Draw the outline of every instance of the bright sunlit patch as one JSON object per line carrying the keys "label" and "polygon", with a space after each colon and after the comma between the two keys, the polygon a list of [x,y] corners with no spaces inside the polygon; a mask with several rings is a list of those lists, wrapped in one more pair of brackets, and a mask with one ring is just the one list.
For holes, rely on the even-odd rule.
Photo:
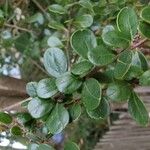
{"label": "bright sunlit patch", "polygon": [[27,149],[27,147],[22,144],[18,142],[16,142],[12,144],[12,148],[19,149]]}
{"label": "bright sunlit patch", "polygon": [[4,146],[4,147],[9,145],[10,141],[7,139],[1,139],[0,142],[0,146]]}

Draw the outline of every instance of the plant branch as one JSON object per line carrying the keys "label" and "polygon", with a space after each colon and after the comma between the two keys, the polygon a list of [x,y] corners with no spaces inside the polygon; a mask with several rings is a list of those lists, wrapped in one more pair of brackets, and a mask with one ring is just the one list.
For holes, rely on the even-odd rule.
{"label": "plant branch", "polygon": [[30,58],[31,62],[44,73],[47,74],[48,74],[37,62]]}
{"label": "plant branch", "polygon": [[[18,110],[18,107],[20,107],[22,103],[26,102],[31,100],[31,98],[27,98],[29,99],[26,99],[13,105],[9,106],[4,108],[3,111],[7,111]],[[17,109],[16,110],[16,108],[17,108]]]}
{"label": "plant branch", "polygon": [[23,31],[30,33],[32,33],[32,31],[25,28],[19,27],[15,25],[5,23],[4,26],[17,29]]}
{"label": "plant branch", "polygon": [[145,43],[148,39],[146,38],[144,39],[132,46],[132,49],[134,49]]}

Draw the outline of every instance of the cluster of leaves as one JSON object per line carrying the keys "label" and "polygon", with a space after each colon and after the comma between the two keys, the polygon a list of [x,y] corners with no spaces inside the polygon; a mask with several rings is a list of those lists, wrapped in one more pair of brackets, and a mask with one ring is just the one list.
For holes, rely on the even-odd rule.
{"label": "cluster of leaves", "polygon": [[[43,59],[44,66],[49,75],[49,77],[43,79],[38,82],[29,82],[26,87],[27,92],[31,98],[31,100],[27,101],[28,117],[22,114],[21,118],[25,119],[24,125],[25,124],[33,119],[40,123],[46,131],[46,135],[52,135],[60,133],[68,124],[77,120],[80,116],[83,108],[85,109],[90,118],[97,119],[104,119],[108,117],[110,113],[110,108],[109,103],[114,102],[127,102],[129,111],[132,117],[140,124],[144,126],[148,125],[149,121],[149,115],[142,101],[134,91],[134,86],[139,85],[150,86],[150,72],[146,58],[135,43],[135,38],[139,33],[146,38],[145,41],[150,39],[149,31],[150,21],[149,15],[150,13],[150,6],[143,8],[140,14],[140,20],[132,7],[122,7],[125,3],[124,1],[119,3],[115,8],[111,9],[106,7],[106,1],[94,2],[80,0],[80,1],[66,5],[68,1],[64,1],[60,4],[53,4],[48,7],[48,11],[51,12],[51,17],[46,12],[45,16],[50,17],[51,21],[47,23],[50,28],[60,31],[65,31],[65,37],[66,35],[65,43],[57,36],[50,36],[47,41],[49,48],[45,51]],[[114,17],[117,11],[120,10],[116,19],[116,25],[107,25],[103,28],[102,32],[97,34],[97,26],[90,26],[96,21],[98,16],[94,14],[99,10],[99,3],[102,11],[103,22],[108,15],[110,20]],[[54,149],[49,146],[44,144],[33,144],[29,146],[31,150],[34,149]],[[30,23],[35,22],[42,24],[41,14],[38,13],[30,18]],[[65,145],[65,150],[73,149],[77,150],[79,149],[77,145],[71,142],[70,142]],[[72,14],[81,5],[81,9],[76,17],[72,19]],[[71,13],[69,20],[67,17],[67,9]],[[111,2],[111,6],[119,2],[115,0]],[[68,28],[61,22],[65,20],[67,24]],[[20,47],[20,43],[25,40],[17,39]],[[73,24],[75,27],[75,32],[72,28]],[[3,119],[4,113],[0,115]],[[23,44],[23,46],[28,46],[27,44]],[[54,20],[56,16],[57,21]]]}

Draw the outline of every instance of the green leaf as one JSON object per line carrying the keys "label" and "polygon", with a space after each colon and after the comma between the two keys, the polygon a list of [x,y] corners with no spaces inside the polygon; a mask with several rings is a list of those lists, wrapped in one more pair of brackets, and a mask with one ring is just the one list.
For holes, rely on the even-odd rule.
{"label": "green leaf", "polygon": [[131,38],[132,40],[137,32],[137,28],[138,24],[137,16],[135,12],[132,8],[127,7],[123,7],[125,8],[121,9],[117,17],[117,26],[120,32],[122,32],[125,36],[126,34],[127,39],[131,40]]}
{"label": "green leaf", "polygon": [[58,91],[55,83],[55,79],[53,78],[45,78],[47,79],[43,79],[39,81],[37,88],[37,93],[40,98],[49,98],[56,94]]}
{"label": "green leaf", "polygon": [[49,6],[48,9],[49,11],[57,14],[65,14],[66,12],[65,8],[62,6],[57,4],[53,4]]}
{"label": "green leaf", "polygon": [[33,98],[28,104],[28,110],[32,117],[35,118],[40,118],[44,116],[45,115],[50,112],[53,107],[53,104],[51,103],[47,100],[42,100],[38,98]]}
{"label": "green leaf", "polygon": [[149,5],[145,7],[144,7],[141,12],[140,17],[146,22],[150,24],[150,6]]}
{"label": "green leaf", "polygon": [[142,35],[149,39],[150,39],[150,24],[146,23],[141,21],[139,25],[139,30]]}
{"label": "green leaf", "polygon": [[92,118],[95,119],[105,119],[107,116],[108,118],[108,116],[110,113],[110,109],[108,101],[107,102],[106,98],[103,97],[100,102],[99,106],[95,109],[93,110],[87,110],[88,115]]}
{"label": "green leaf", "polygon": [[144,104],[139,98],[136,93],[133,92],[130,97],[128,102],[128,106],[129,112],[131,115],[136,121],[138,123],[141,125],[146,126],[149,122],[149,115],[144,105]]}
{"label": "green leaf", "polygon": [[21,33],[23,34],[19,34],[21,35],[15,39],[17,40],[14,41],[15,46],[18,51],[23,52],[29,49],[30,43],[30,37],[28,33]]}
{"label": "green leaf", "polygon": [[57,21],[51,21],[50,23],[49,21],[48,27],[53,29],[60,30],[64,30],[65,29],[64,25]]}
{"label": "green leaf", "polygon": [[91,0],[85,0],[87,1],[83,0],[80,0],[79,3],[81,6],[91,11],[92,13],[93,11],[93,6],[91,2],[89,1]]}
{"label": "green leaf", "polygon": [[9,124],[13,123],[12,122],[12,117],[8,114],[4,112],[0,112],[0,123]]}
{"label": "green leaf", "polygon": [[37,89],[37,82],[29,82],[28,84],[27,82],[26,88],[27,94],[32,97],[36,97],[37,95],[37,91],[36,93]]}
{"label": "green leaf", "polygon": [[83,89],[82,91],[82,95],[81,99],[83,103],[87,110],[92,110],[98,107],[99,103],[100,103],[101,95],[101,86],[97,80],[93,78],[91,78],[87,80],[84,83]]}
{"label": "green leaf", "polygon": [[115,53],[114,55],[113,52],[102,44],[98,46],[91,51],[88,52],[88,59],[95,65],[99,66],[103,66],[108,64],[114,61],[115,57]]}
{"label": "green leaf", "polygon": [[131,94],[131,88],[129,84],[125,82],[115,82],[110,84],[109,83],[107,90],[106,89],[106,94],[110,100],[115,101],[121,102],[123,101],[127,101],[129,98]]}
{"label": "green leaf", "polygon": [[70,73],[68,72],[64,74],[56,79],[56,85],[59,91],[66,94],[70,94],[74,92],[81,86],[82,82],[73,75]]}
{"label": "green leaf", "polygon": [[148,65],[146,59],[141,52],[137,51],[132,51],[132,59],[130,68],[127,73],[126,75],[126,79],[129,79],[130,80],[134,78],[139,78],[139,76],[141,76],[144,71],[148,69]]}
{"label": "green leaf", "polygon": [[53,47],[62,47],[63,45],[59,38],[55,37],[56,36],[53,36],[49,37],[47,42],[48,46]]}
{"label": "green leaf", "polygon": [[73,74],[77,75],[81,75],[82,77],[86,75],[93,69],[93,65],[88,61],[86,60],[84,60],[80,62],[73,65],[71,71]]}
{"label": "green leaf", "polygon": [[70,115],[70,119],[72,121],[70,122],[75,121],[80,117],[81,113],[81,106],[78,104],[74,104],[70,107],[69,107],[68,111]]}
{"label": "green leaf", "polygon": [[53,150],[55,149],[51,146],[46,144],[40,144],[37,150]]}
{"label": "green leaf", "polygon": [[38,22],[41,26],[44,22],[44,18],[42,14],[43,13],[39,13],[39,12],[35,14],[28,19],[28,22],[31,23]]}
{"label": "green leaf", "polygon": [[18,126],[13,126],[11,129],[11,134],[15,136],[21,136],[22,134],[22,129]]}
{"label": "green leaf", "polygon": [[44,55],[44,65],[49,74],[55,77],[58,77],[65,73],[67,70],[67,59],[64,53],[61,49],[57,48],[50,48],[48,49],[47,49]]}
{"label": "green leaf", "polygon": [[39,145],[34,143],[28,145],[28,150],[38,150]]}
{"label": "green leaf", "polygon": [[60,133],[66,126],[69,122],[69,114],[67,110],[63,107],[64,106],[60,104],[56,104],[55,108],[53,109],[51,113],[46,122],[46,124],[48,128],[50,133],[55,134]]}
{"label": "green leaf", "polygon": [[32,118],[30,114],[26,112],[21,113],[17,114],[17,120],[19,123],[23,125],[32,120]]}
{"label": "green leaf", "polygon": [[140,84],[140,85],[145,86],[150,86],[150,70],[147,70],[147,71],[143,73],[139,80]]}
{"label": "green leaf", "polygon": [[149,66],[148,67],[148,62],[146,58],[142,52],[138,51],[138,54],[141,62],[141,66],[143,70],[144,71],[148,70]]}
{"label": "green leaf", "polygon": [[79,16],[75,19],[74,23],[78,26],[84,28],[90,27],[93,23],[93,17],[91,15],[87,14],[84,15],[80,16]]}
{"label": "green leaf", "polygon": [[74,51],[78,53],[78,54],[84,58],[88,59],[87,58],[87,54],[89,50],[90,51],[97,46],[96,38],[92,31],[88,30],[78,30],[74,32],[71,38],[71,45]]}
{"label": "green leaf", "polygon": [[117,63],[114,70],[114,75],[116,79],[124,79],[125,77],[125,76],[130,68],[132,59],[132,52],[128,50],[125,51],[120,54],[118,60],[117,58]]}
{"label": "green leaf", "polygon": [[67,142],[66,142],[64,146],[64,150],[80,150],[80,149],[76,143],[69,141]]}
{"label": "green leaf", "polygon": [[108,26],[106,30],[105,27],[102,34],[102,38],[105,44],[114,48],[121,48],[123,49],[128,47],[130,43],[129,42],[127,39],[125,39],[122,33],[118,31],[113,29],[112,27],[108,29]]}

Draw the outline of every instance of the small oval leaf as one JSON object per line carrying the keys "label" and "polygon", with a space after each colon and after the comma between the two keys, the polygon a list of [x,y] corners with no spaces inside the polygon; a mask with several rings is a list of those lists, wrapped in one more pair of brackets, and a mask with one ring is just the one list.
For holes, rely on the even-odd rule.
{"label": "small oval leaf", "polygon": [[78,30],[74,32],[71,38],[71,45],[74,51],[78,53],[78,54],[84,58],[87,58],[87,54],[89,50],[90,51],[97,46],[96,38],[92,31],[88,30]]}
{"label": "small oval leaf", "polygon": [[33,98],[28,104],[28,110],[29,112],[33,118],[40,118],[44,116],[45,115],[50,112],[50,111],[53,107],[53,104],[51,103],[47,100],[42,100],[38,98]]}
{"label": "small oval leaf", "polygon": [[13,123],[12,122],[12,118],[9,114],[4,112],[0,112],[0,123],[9,124]]}
{"label": "small oval leaf", "polygon": [[53,109],[51,113],[46,122],[46,124],[50,133],[55,134],[60,133],[66,126],[69,122],[69,114],[67,110],[63,107],[64,106],[60,104],[56,104],[55,108]]}
{"label": "small oval leaf", "polygon": [[57,48],[50,48],[48,49],[47,49],[44,55],[44,65],[49,74],[55,77],[59,77],[60,76],[67,71],[67,59],[64,53],[61,49]]}
{"label": "small oval leaf", "polygon": [[99,66],[103,66],[108,64],[114,61],[115,57],[115,53],[114,55],[113,52],[109,49],[105,47],[105,46],[101,44],[101,45],[98,46],[91,51],[88,52],[88,59],[95,65]]}
{"label": "small oval leaf", "polygon": [[110,84],[109,83],[107,90],[106,89],[106,94],[110,100],[119,102],[126,101],[128,100],[131,94],[131,88],[129,84],[125,82],[115,82]]}
{"label": "small oval leaf", "polygon": [[142,19],[146,22],[150,24],[150,6],[147,6],[143,8],[141,12],[141,15],[140,15]]}
{"label": "small oval leaf", "polygon": [[82,82],[73,75],[70,73],[68,72],[64,74],[60,77],[56,79],[56,85],[59,91],[66,94],[70,94],[74,92],[81,86]]}
{"label": "small oval leaf", "polygon": [[82,95],[81,99],[83,103],[87,110],[92,110],[98,107],[99,103],[100,103],[101,95],[101,86],[97,80],[93,78],[89,79],[84,82],[83,90],[82,91]]}
{"label": "small oval leaf", "polygon": [[57,93],[58,91],[55,83],[55,79],[53,78],[47,78],[45,79],[41,79],[43,80],[39,81],[37,88],[37,93],[40,98],[46,98],[46,99],[51,97]]}
{"label": "small oval leaf", "polygon": [[135,118],[136,122],[143,126],[144,126],[148,125],[149,121],[149,115],[144,105],[144,104],[137,95],[136,93],[132,92],[131,96],[130,97],[128,102],[128,106],[129,112],[133,118],[134,120]]}
{"label": "small oval leaf", "polygon": [[108,101],[107,102],[106,98],[103,97],[101,100],[99,105],[96,109],[92,110],[87,110],[88,115],[92,118],[95,119],[104,119],[109,116],[110,112],[110,109]]}
{"label": "small oval leaf", "polygon": [[36,97],[37,95],[37,91],[36,93],[37,89],[37,82],[29,82],[28,84],[27,82],[26,88],[27,94],[32,97]]}

